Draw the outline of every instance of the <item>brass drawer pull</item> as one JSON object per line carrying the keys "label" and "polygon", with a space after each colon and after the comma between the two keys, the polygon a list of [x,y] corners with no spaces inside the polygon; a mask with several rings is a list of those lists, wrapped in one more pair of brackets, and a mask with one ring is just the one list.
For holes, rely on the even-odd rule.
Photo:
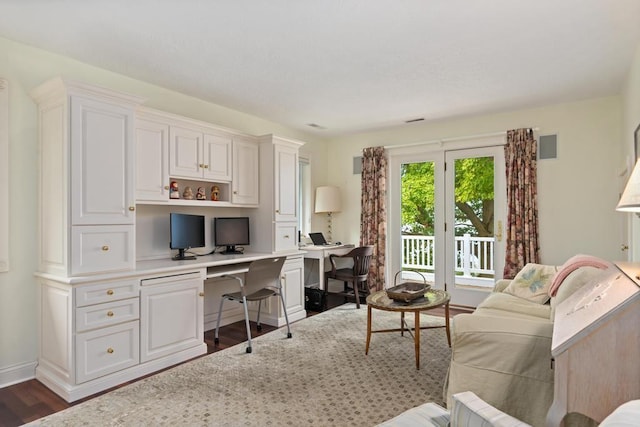
{"label": "brass drawer pull", "polygon": [[107,314],[108,317],[113,317],[114,315],[115,314],[111,311],[108,311]]}
{"label": "brass drawer pull", "polygon": [[108,245],[103,245],[101,249],[106,252],[106,251],[110,251],[108,250],[110,249]]}
{"label": "brass drawer pull", "polygon": [[107,290],[107,295],[111,295],[110,296],[114,294],[114,291],[111,289]]}
{"label": "brass drawer pull", "polygon": [[115,352],[114,351],[112,348],[108,348],[107,351],[107,353],[111,354]]}

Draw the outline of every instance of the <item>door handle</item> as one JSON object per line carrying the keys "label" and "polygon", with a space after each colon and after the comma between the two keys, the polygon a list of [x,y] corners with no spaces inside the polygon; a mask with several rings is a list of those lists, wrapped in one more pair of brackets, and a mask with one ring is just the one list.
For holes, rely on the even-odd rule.
{"label": "door handle", "polygon": [[497,232],[495,233],[495,237],[498,242],[501,242],[502,240],[503,233],[502,228],[502,221],[500,220],[498,220],[497,225]]}

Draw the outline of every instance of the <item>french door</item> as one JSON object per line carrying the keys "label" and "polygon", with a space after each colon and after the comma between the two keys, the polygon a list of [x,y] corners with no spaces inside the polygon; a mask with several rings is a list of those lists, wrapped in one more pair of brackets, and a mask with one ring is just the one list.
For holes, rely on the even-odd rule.
{"label": "french door", "polygon": [[497,279],[501,278],[504,265],[504,229],[506,213],[506,192],[503,146],[451,150],[427,147],[424,151],[390,156],[389,204],[389,270],[387,276],[388,287],[393,286],[396,272],[402,270],[404,279],[422,280],[423,276],[436,288],[450,292],[452,304],[475,307],[485,298]]}

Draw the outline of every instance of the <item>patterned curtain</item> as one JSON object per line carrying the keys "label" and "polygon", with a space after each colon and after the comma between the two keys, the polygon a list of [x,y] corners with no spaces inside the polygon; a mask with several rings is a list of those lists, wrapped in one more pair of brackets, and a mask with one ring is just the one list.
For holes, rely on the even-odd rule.
{"label": "patterned curtain", "polygon": [[512,278],[528,263],[539,263],[538,215],[537,206],[537,144],[534,138],[532,129],[517,129],[507,131],[507,142],[505,146],[506,173],[507,185],[507,202],[508,206],[506,236],[506,253],[504,273],[504,278]]}
{"label": "patterned curtain", "polygon": [[383,147],[371,147],[363,149],[363,154],[361,182],[361,218],[360,245],[372,245],[374,249],[369,271],[368,285],[371,290],[384,290],[384,277],[386,234],[386,194],[387,160],[385,151]]}

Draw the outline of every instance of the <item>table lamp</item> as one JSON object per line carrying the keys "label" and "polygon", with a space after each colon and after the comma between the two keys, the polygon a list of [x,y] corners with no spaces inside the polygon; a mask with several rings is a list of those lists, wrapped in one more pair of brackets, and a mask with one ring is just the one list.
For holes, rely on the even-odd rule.
{"label": "table lamp", "polygon": [[316,188],[315,209],[315,213],[328,213],[328,241],[332,243],[331,230],[332,212],[341,212],[341,201],[339,188],[334,186],[321,186]]}
{"label": "table lamp", "polygon": [[640,212],[640,162],[637,162],[626,185],[616,209],[616,210],[626,212]]}

